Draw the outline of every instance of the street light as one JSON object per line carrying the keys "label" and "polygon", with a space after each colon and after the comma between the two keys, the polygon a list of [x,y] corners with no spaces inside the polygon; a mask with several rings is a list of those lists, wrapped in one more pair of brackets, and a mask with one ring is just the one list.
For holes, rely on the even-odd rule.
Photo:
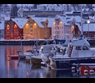
{"label": "street light", "polygon": [[37,39],[37,25],[38,24],[34,23],[35,35],[35,39]]}
{"label": "street light", "polygon": [[90,20],[89,17],[87,21],[88,27],[88,38],[89,36],[89,28]]}
{"label": "street light", "polygon": [[36,45],[36,49],[38,49],[38,32],[37,23],[34,23],[34,28],[36,33],[35,33]]}

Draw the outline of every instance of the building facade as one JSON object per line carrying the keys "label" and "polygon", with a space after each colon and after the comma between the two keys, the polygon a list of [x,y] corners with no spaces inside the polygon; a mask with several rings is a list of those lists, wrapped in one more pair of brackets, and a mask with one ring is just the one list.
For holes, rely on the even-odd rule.
{"label": "building facade", "polygon": [[64,24],[61,20],[61,19],[56,16],[55,19],[55,20],[52,26],[52,39],[56,39],[54,38],[60,39],[64,39]]}
{"label": "building facade", "polygon": [[21,34],[20,27],[11,19],[9,20],[5,23],[4,32],[4,39],[20,39],[21,38]]}
{"label": "building facade", "polygon": [[24,24],[23,31],[23,39],[39,39],[50,38],[51,33],[50,35],[51,32],[51,28],[49,28],[47,27],[48,23],[47,24],[48,21],[47,20],[42,22],[40,19],[41,18],[37,18],[33,17],[35,18],[30,17],[25,25]]}

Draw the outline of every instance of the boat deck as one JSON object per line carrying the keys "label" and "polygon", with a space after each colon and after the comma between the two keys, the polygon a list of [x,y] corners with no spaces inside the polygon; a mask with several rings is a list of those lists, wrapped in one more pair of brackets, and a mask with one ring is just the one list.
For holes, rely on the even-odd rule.
{"label": "boat deck", "polygon": [[95,66],[95,63],[83,63],[77,64],[73,63],[72,65],[77,66],[77,65],[82,66]]}
{"label": "boat deck", "polygon": [[91,58],[95,59],[95,57],[67,57],[69,58],[61,57],[54,57],[53,60],[58,61],[66,61],[75,60],[88,59],[93,59]]}

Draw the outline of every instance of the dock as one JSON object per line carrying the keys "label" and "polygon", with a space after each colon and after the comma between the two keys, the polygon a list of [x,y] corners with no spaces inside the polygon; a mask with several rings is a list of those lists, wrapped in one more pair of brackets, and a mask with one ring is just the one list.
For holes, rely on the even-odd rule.
{"label": "dock", "polygon": [[95,66],[95,63],[81,63],[77,64],[73,63],[72,65],[74,66],[78,66],[76,65],[81,66]]}
{"label": "dock", "polygon": [[48,43],[48,44],[52,44],[53,42],[53,40],[51,39],[15,39],[11,40],[13,39],[9,40],[3,39],[4,40],[0,40],[0,45],[22,45],[20,44],[25,45],[33,45],[37,44],[40,45],[44,45]]}
{"label": "dock", "polygon": [[[51,39],[8,39],[10,40],[4,39],[0,39],[0,45],[22,45],[20,44],[25,45],[33,45],[37,44],[40,45],[44,45],[48,43],[49,44],[53,44],[53,41],[55,40]],[[90,39],[92,40],[87,40],[90,44],[91,47],[95,47],[95,39]]]}

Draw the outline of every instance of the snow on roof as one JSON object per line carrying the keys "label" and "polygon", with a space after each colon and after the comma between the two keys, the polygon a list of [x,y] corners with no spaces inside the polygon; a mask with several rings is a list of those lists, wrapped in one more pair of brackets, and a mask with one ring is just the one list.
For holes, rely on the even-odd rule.
{"label": "snow on roof", "polygon": [[21,28],[23,28],[26,23],[27,23],[28,19],[24,18],[13,18],[12,20]]}
{"label": "snow on roof", "polygon": [[48,18],[48,27],[50,27],[51,29],[53,22],[56,20],[54,18]]}
{"label": "snow on roof", "polygon": [[48,27],[52,27],[53,21],[54,23],[54,18],[45,17],[47,18],[43,17],[44,18],[40,17],[31,17],[38,25],[39,26],[42,28],[44,28],[44,27],[41,22],[45,22],[48,18]]}
{"label": "snow on roof", "polygon": [[95,11],[95,8],[92,9]]}
{"label": "snow on roof", "polygon": [[37,26],[44,27],[41,23],[41,19],[43,18],[36,17],[32,17],[32,19],[39,25]]}
{"label": "snow on roof", "polygon": [[6,17],[3,19],[7,20],[10,20],[10,17]]}
{"label": "snow on roof", "polygon": [[76,22],[81,22],[81,18],[82,17],[78,16],[73,17],[75,18]]}
{"label": "snow on roof", "polygon": [[83,31],[95,31],[95,24],[89,24],[89,27],[88,24],[83,24]]}
{"label": "snow on roof", "polygon": [[88,9],[90,8],[86,8],[86,11],[90,10]]}
{"label": "snow on roof", "polygon": [[0,26],[0,30],[3,30],[4,28],[4,21],[1,21]]}
{"label": "snow on roof", "polygon": [[71,42],[71,45],[76,46],[86,46],[84,45],[89,46],[90,46],[89,42],[84,39],[82,40],[78,40]]}

